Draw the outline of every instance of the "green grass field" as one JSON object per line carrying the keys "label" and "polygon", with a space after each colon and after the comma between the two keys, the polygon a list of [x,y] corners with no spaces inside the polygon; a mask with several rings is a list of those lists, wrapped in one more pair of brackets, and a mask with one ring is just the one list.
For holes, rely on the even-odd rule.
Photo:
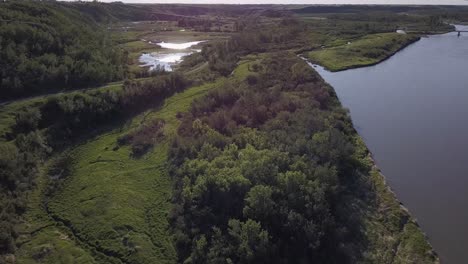
{"label": "green grass field", "polygon": [[307,54],[310,59],[331,71],[336,71],[365,66],[373,65],[386,59],[402,48],[420,39],[417,35],[392,33],[382,33],[380,34],[373,34],[345,43],[339,43],[340,45],[316,50],[312,51]]}
{"label": "green grass field", "polygon": [[20,225],[19,232],[20,236],[17,242],[21,245],[16,255],[18,263],[36,263],[40,262],[45,263],[97,263],[90,250],[83,248],[79,241],[75,239],[69,230],[59,223],[56,223],[46,212],[44,208],[44,193],[49,182],[46,172],[53,159],[51,159],[42,169],[36,180],[37,186],[29,195],[27,212],[24,218],[24,222]]}
{"label": "green grass field", "polygon": [[[160,111],[149,111],[135,118],[128,124],[92,139],[75,148],[70,152],[73,161],[72,173],[65,183],[64,187],[49,203],[49,209],[53,218],[70,227],[78,240],[85,241],[88,249],[113,257],[102,258],[108,261],[135,263],[174,263],[175,253],[168,230],[167,215],[169,211],[172,185],[165,167],[169,138],[177,126],[178,121],[175,117],[177,112],[187,110],[192,100],[214,87],[217,83],[213,83],[191,88],[168,99]],[[161,118],[166,120],[165,132],[168,136],[149,153],[140,159],[132,158],[128,146],[113,150],[117,143],[117,138],[137,126],[153,118]],[[55,228],[47,228],[35,234],[25,245],[22,253],[26,260],[32,256],[37,255],[36,250],[51,247],[46,258],[52,263],[74,252],[83,259],[92,260],[81,247],[67,240],[60,239],[65,235]],[[32,222],[36,221],[37,217],[31,217]],[[51,219],[45,221],[52,222]]]}

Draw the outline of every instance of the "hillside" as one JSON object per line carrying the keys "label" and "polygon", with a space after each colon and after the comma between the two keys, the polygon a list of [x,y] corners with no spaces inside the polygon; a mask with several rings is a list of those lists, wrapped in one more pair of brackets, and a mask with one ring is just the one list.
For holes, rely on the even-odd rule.
{"label": "hillside", "polygon": [[[459,14],[447,12],[401,16],[402,9],[375,10],[369,7],[350,13],[337,7],[305,8],[292,13],[297,8],[272,6],[138,5],[91,3],[64,3],[49,1],[10,1],[0,3],[0,54],[1,58],[0,109],[0,262],[15,263],[436,263],[439,259],[411,214],[402,206],[388,187],[333,89],[301,57],[307,56],[335,71],[377,63],[419,38],[422,32],[436,33],[451,30],[442,22],[442,16],[456,18]],[[162,41],[177,42],[204,41],[170,71],[150,71],[138,63],[142,53],[174,54],[153,43]],[[393,33],[398,26],[414,29],[413,34],[403,35]],[[372,11],[386,13],[379,16]]]}
{"label": "hillside", "polygon": [[0,100],[22,97],[66,89],[80,88],[98,85],[110,81],[123,79],[126,72],[126,55],[122,50],[116,49],[107,33],[89,16],[79,12],[67,5],[34,1],[8,1],[0,3]]}

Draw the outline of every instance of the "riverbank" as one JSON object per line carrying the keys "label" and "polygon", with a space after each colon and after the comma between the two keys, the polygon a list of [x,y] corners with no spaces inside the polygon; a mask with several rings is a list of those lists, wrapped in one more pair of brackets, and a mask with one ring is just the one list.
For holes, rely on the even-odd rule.
{"label": "riverbank", "polygon": [[452,32],[447,34],[431,35],[420,40],[383,63],[375,66],[334,73],[326,71],[321,67],[315,67],[323,78],[334,87],[343,105],[349,109],[355,126],[374,155],[388,182],[399,198],[417,219],[443,263],[462,263],[467,257],[467,253],[463,246],[467,243],[467,229],[464,225],[468,217],[463,210],[467,200],[466,162],[462,158],[466,148],[466,134],[468,127],[456,117],[461,116],[468,111],[465,102],[468,92],[465,88],[467,78],[464,72],[466,68],[467,40],[468,36]]}
{"label": "riverbank", "polygon": [[386,178],[378,167],[369,150],[362,139],[356,132],[357,145],[361,147],[364,153],[367,153],[363,161],[371,166],[370,176],[369,179],[376,195],[375,200],[367,200],[368,205],[362,212],[368,231],[366,232],[368,244],[367,252],[369,260],[373,263],[431,263],[436,264],[440,263],[440,259],[430,243],[428,238],[422,230],[416,220],[405,206],[400,202],[395,193],[387,183]]}
{"label": "riverbank", "polygon": [[380,34],[372,34],[336,47],[324,48],[306,53],[306,56],[313,62],[321,65],[331,72],[336,72],[350,69],[375,65],[389,58],[401,50],[421,39],[419,35],[392,33],[382,33]]}
{"label": "riverbank", "polygon": [[[359,147],[358,155],[361,162],[370,168],[368,181],[375,196],[369,195],[358,202],[363,206],[358,210],[364,220],[364,226],[367,244],[367,249],[362,253],[366,256],[364,259],[373,263],[440,263],[440,259],[430,243],[428,238],[422,230],[416,220],[409,211],[397,197],[395,193],[387,182],[385,177],[376,163],[371,152],[368,148],[356,129],[355,130],[355,144]],[[420,39],[420,37],[407,43],[394,52],[388,57],[374,64],[377,64],[387,59]],[[314,68],[314,64],[303,58],[308,63],[310,67]],[[371,65],[364,65],[355,67],[363,67]]]}

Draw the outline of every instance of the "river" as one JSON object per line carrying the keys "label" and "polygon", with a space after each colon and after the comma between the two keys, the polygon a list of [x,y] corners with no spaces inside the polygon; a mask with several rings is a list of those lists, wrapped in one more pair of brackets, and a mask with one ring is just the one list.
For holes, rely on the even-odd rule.
{"label": "river", "polygon": [[417,220],[441,259],[442,263],[468,263],[468,33],[463,33],[459,38],[455,32],[423,38],[378,65],[334,73],[329,72],[318,66],[316,68],[323,78],[334,87],[342,104],[350,110],[354,125],[368,146],[391,187]]}

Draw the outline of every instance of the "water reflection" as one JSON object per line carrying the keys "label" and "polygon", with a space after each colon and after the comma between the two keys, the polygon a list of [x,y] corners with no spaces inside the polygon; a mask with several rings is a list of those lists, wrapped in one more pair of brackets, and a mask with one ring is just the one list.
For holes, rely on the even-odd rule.
{"label": "water reflection", "polygon": [[169,49],[181,50],[188,49],[193,46],[197,45],[200,43],[205,42],[203,41],[198,41],[182,43],[169,43],[162,41],[164,42],[155,43],[158,45],[162,47],[162,48]]}
{"label": "water reflection", "polygon": [[181,62],[184,56],[190,55],[196,52],[200,52],[200,50],[191,48],[205,41],[192,41],[194,42],[177,43],[163,42],[155,43],[149,42],[150,44],[154,44],[158,45],[163,48],[163,50],[150,53],[144,53],[139,57],[140,67],[148,67],[149,71],[159,69],[163,69],[166,71],[172,71],[174,66]]}

